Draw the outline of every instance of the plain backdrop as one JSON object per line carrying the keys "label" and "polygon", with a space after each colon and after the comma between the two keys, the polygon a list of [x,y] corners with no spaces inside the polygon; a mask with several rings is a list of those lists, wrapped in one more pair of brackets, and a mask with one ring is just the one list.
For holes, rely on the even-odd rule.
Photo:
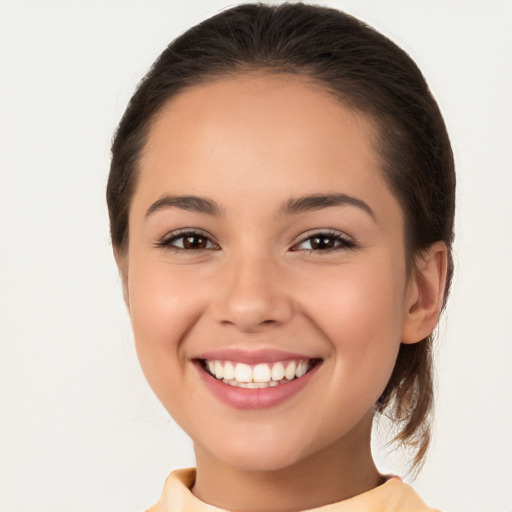
{"label": "plain backdrop", "polygon": [[[193,465],[192,445],[153,396],[139,369],[109,240],[104,191],[107,178],[110,139],[137,82],[167,43],[187,28],[229,5],[228,0],[180,1],[0,1],[0,512],[132,512],[144,510],[158,499],[166,475],[174,468]],[[419,63],[444,113],[456,156],[458,183],[455,256],[457,269],[449,308],[441,324],[437,356],[438,391],[434,441],[426,466],[414,485],[428,503],[449,512],[510,512],[512,508],[512,100],[512,2],[504,0],[456,1],[413,0],[339,0],[318,3],[338,7],[367,21],[402,46]],[[400,458],[375,448],[381,471],[404,474]]]}

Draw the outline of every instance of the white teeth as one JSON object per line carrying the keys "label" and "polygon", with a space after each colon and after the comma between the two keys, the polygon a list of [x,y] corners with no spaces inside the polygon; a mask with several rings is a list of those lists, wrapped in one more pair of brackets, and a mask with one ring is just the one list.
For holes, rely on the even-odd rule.
{"label": "white teeth", "polygon": [[309,361],[304,361],[297,362],[295,361],[268,363],[259,363],[253,367],[244,363],[236,363],[228,361],[212,360],[205,361],[207,370],[219,380],[228,385],[252,389],[270,387],[289,382],[306,374],[309,368]]}
{"label": "white teeth", "polygon": [[250,366],[246,364],[242,363],[238,363],[235,367],[235,379],[240,383],[250,383],[253,379],[252,370]]}
{"label": "white teeth", "polygon": [[295,362],[291,361],[286,367],[285,374],[286,379],[291,380],[295,378],[296,365]]}
{"label": "white teeth", "polygon": [[259,388],[258,383],[252,382],[239,382],[239,387],[253,389]]}
{"label": "white teeth", "polygon": [[273,365],[271,374],[273,382],[274,381],[278,381],[283,379],[285,375],[285,369],[283,364],[279,362]]}
{"label": "white teeth", "polygon": [[269,382],[271,378],[271,371],[268,365],[266,364],[259,364],[254,367],[253,372],[253,381],[255,382],[262,383]]}
{"label": "white teeth", "polygon": [[298,378],[302,377],[306,372],[307,368],[307,364],[308,363],[302,362],[298,364],[296,369],[295,372],[295,376]]}
{"label": "white teeth", "polygon": [[219,362],[221,361],[215,361],[214,369],[214,373],[217,379],[222,379],[223,377],[223,365]]}
{"label": "white teeth", "polygon": [[223,373],[223,377],[227,380],[233,380],[235,377],[235,369],[232,363],[230,362],[226,362],[224,366]]}
{"label": "white teeth", "polygon": [[235,380],[228,380],[224,378],[220,380],[226,384],[228,384],[235,387],[239,385],[239,383]]}

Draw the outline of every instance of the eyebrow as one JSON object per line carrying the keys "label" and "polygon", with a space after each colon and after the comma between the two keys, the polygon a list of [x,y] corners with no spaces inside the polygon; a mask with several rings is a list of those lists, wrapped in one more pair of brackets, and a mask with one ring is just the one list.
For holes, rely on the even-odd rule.
{"label": "eyebrow", "polygon": [[184,210],[208,215],[217,216],[222,215],[222,208],[214,201],[207,198],[195,196],[176,196],[164,195],[151,205],[146,212],[145,218],[149,216],[155,212],[160,210],[174,207]]}
{"label": "eyebrow", "polygon": [[293,198],[285,202],[281,209],[281,213],[285,215],[289,215],[301,213],[309,211],[314,211],[330,207],[347,205],[354,206],[362,210],[375,220],[377,219],[374,212],[367,203],[355,197],[340,193],[331,193],[327,194],[316,194],[297,198]]}
{"label": "eyebrow", "polygon": [[[373,220],[377,220],[375,214],[368,204],[361,200],[352,196],[340,193],[329,193],[327,194],[317,194],[299,197],[290,199],[284,203],[280,209],[280,215],[292,215],[331,207],[348,205],[357,207],[369,215]],[[223,210],[221,206],[211,199],[197,196],[192,196],[164,195],[152,204],[146,212],[145,216],[147,217],[160,210],[171,208],[178,208],[184,210],[212,216],[219,216],[223,214]]]}

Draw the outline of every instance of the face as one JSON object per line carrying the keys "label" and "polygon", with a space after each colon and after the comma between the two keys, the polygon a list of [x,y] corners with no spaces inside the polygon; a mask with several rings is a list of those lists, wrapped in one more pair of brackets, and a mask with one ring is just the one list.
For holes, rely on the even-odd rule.
{"label": "face", "polygon": [[149,383],[167,410],[192,438],[197,450],[233,467],[256,470],[285,468],[323,450],[334,450],[355,438],[367,439],[374,403],[383,391],[393,369],[413,294],[405,264],[402,210],[384,181],[371,141],[374,129],[370,121],[346,108],[321,89],[295,77],[254,75],[219,80],[187,90],[171,100],[154,122],[140,164],[140,176],[130,209],[128,250],[123,264],[127,299],[140,361]]}

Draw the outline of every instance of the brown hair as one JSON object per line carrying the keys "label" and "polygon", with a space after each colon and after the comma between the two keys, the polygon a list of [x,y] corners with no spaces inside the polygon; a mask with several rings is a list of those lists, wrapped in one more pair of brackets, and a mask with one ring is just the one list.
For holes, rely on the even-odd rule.
{"label": "brown hair", "polygon": [[[188,30],[165,49],[138,86],[119,125],[112,144],[112,160],[107,190],[112,242],[115,250],[122,253],[128,245],[128,217],[131,198],[136,187],[138,161],[154,116],[172,97],[185,88],[218,77],[257,70],[303,76],[320,84],[347,106],[366,114],[375,120],[379,129],[377,145],[382,160],[383,174],[404,212],[405,224],[406,254],[410,269],[416,256],[437,241],[444,241],[448,248],[448,271],[445,300],[449,290],[453,269],[451,252],[455,202],[455,178],[452,151],[442,116],[422,74],[408,55],[387,38],[362,22],[335,9],[300,4],[274,6],[247,4],[224,11]],[[395,440],[414,448],[413,468],[420,468],[430,441],[430,421],[433,402],[432,334],[418,343],[401,345],[391,378],[375,407],[377,413],[386,414],[399,428]]]}

